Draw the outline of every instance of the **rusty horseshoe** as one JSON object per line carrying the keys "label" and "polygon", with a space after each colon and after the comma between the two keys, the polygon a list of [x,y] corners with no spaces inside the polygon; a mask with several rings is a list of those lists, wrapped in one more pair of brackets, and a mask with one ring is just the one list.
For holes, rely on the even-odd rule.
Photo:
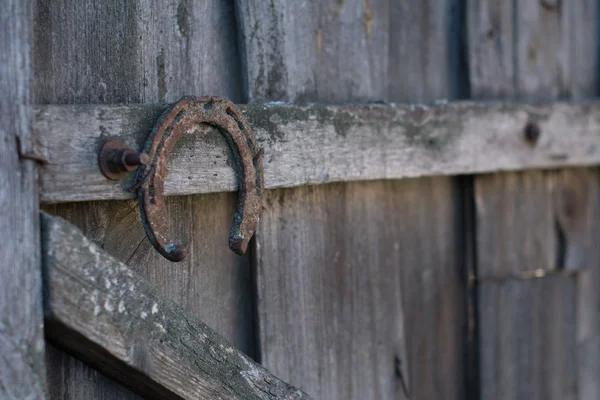
{"label": "rusty horseshoe", "polygon": [[258,147],[255,136],[246,119],[230,100],[214,97],[191,97],[184,97],[169,107],[160,117],[153,129],[144,150],[150,156],[150,162],[138,169],[137,183],[132,190],[137,189],[142,220],[147,237],[160,254],[169,260],[175,262],[182,261],[186,254],[186,249],[169,239],[168,218],[163,193],[168,161],[172,150],[180,138],[193,131],[198,125],[205,124],[215,127],[223,134],[233,154],[232,161],[238,178],[239,188],[238,203],[229,237],[229,249],[240,255],[245,253],[249,242],[256,229],[261,210],[261,198],[264,187],[262,160],[262,150]]}

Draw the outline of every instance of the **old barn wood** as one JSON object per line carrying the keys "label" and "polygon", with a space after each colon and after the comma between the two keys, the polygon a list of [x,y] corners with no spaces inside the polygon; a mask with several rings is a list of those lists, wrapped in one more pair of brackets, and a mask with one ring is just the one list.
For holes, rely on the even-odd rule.
{"label": "old barn wood", "polygon": [[[155,398],[273,398],[459,400],[596,400],[600,398],[600,195],[599,9],[597,0],[341,0],[306,1],[0,0],[0,309],[0,399],[101,400]],[[260,222],[245,257],[229,251],[227,241],[238,196],[231,156],[222,133],[207,127],[188,132],[174,149],[164,185],[170,238],[187,246],[187,258],[174,265],[154,250],[143,228],[131,176],[116,182],[105,179],[98,169],[97,152],[108,139],[119,139],[139,151],[166,106],[187,95],[227,97],[243,111],[264,150],[265,187]]]}
{"label": "old barn wood", "polygon": [[[265,152],[265,187],[270,189],[340,181],[369,180],[441,175],[449,175],[576,165],[591,165],[600,163],[600,104],[568,104],[534,105],[459,103],[431,106],[421,105],[307,106],[260,104],[241,107]],[[126,190],[133,182],[117,183],[107,180],[98,169],[98,147],[110,138],[119,138],[134,148],[141,149],[155,121],[165,108],[161,105],[116,105],[112,106],[42,106],[35,109],[34,137],[35,155],[47,161],[41,170],[40,189],[42,202],[80,201],[131,198],[135,195]],[[226,140],[213,128],[207,127],[191,132],[173,154],[165,186],[165,195],[178,195],[230,191],[238,189]],[[533,125],[539,131],[533,141],[527,134]]]}

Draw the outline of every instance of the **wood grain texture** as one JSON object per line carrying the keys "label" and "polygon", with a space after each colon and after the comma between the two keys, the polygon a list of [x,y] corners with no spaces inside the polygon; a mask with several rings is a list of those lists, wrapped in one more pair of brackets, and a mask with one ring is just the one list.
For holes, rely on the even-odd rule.
{"label": "wood grain texture", "polygon": [[[598,365],[598,331],[598,259],[592,243],[597,237],[597,170],[574,169],[557,172],[529,172],[476,178],[475,187],[478,203],[478,269],[484,282],[479,291],[480,305],[481,397],[492,399],[532,398],[558,398],[596,399],[600,391]],[[478,99],[519,98],[538,101],[547,101],[562,98],[579,99],[597,95],[597,2],[580,0],[566,2],[521,0],[510,2],[477,1],[470,1],[468,21],[472,93]],[[504,318],[503,325],[515,330],[511,333],[499,326],[500,318]],[[540,280],[503,280],[507,278],[536,278]],[[493,192],[501,196],[502,202],[492,200]],[[547,304],[539,304],[540,297]],[[523,299],[516,304],[514,298]]]}
{"label": "wood grain texture", "polygon": [[389,100],[398,101],[430,101],[441,98],[455,98],[459,92],[459,45],[460,29],[458,13],[460,2],[452,0],[410,0],[399,2],[388,0],[332,0],[316,2],[279,1],[275,2],[254,2],[246,0],[236,0],[238,22],[241,39],[247,97],[250,102],[279,101],[302,102],[359,102]]}
{"label": "wood grain texture", "polygon": [[530,171],[519,173],[483,175],[477,177],[475,196],[478,220],[491,225],[480,230],[477,239],[477,249],[484,255],[478,267],[478,277],[481,281],[517,278],[527,279],[553,272],[565,271],[576,271],[593,268],[594,252],[594,233],[597,193],[597,172],[593,169],[576,168],[554,171]]}
{"label": "wood grain texture", "polygon": [[[111,103],[161,103],[173,101],[184,95],[220,95],[241,101],[241,82],[232,2],[216,0],[204,1],[105,0],[101,1],[37,0],[34,8],[35,34],[34,59],[35,83],[34,91],[36,104]],[[227,239],[235,204],[235,195],[226,193],[190,198],[173,198],[169,202],[174,235],[188,243],[193,255],[188,261],[175,267],[161,259],[148,244],[138,219],[137,205],[132,202],[100,202],[62,205],[50,208],[52,212],[64,216],[81,227],[90,238],[120,260],[145,276],[169,297],[224,335],[237,347],[252,354],[250,282],[246,259],[229,254]],[[49,378],[53,399],[78,400],[80,391],[86,388],[86,398],[93,400],[107,398],[131,399],[138,398],[121,386],[57,350],[48,356],[48,362],[57,367]],[[66,132],[69,140],[77,140],[80,133],[69,127]]]}
{"label": "wood grain texture", "polygon": [[[317,397],[335,399],[436,398],[464,398],[462,329],[465,322],[461,268],[455,259],[457,248],[442,232],[454,232],[459,220],[453,178],[437,178],[402,182],[374,182],[335,184],[268,191],[257,243],[259,335],[262,362]],[[325,1],[313,3],[284,0],[275,2],[236,1],[237,13],[242,38],[247,97],[250,102],[285,100],[294,102],[345,103],[372,101],[433,101],[441,97],[454,98],[463,82],[446,81],[457,73],[451,48],[458,42],[454,1]],[[366,173],[378,171],[373,178],[394,178],[423,175],[407,172],[424,160],[433,160],[417,149],[407,165],[391,154],[397,151],[413,153],[411,141],[389,142],[390,138],[399,138],[383,124],[380,130],[370,135],[368,125],[346,129],[343,122],[328,132],[335,141],[321,141],[313,130],[276,129],[284,134],[276,149],[284,149],[290,132],[301,140],[289,142],[301,158],[290,157],[276,168],[289,176],[296,173],[289,166],[301,162],[299,184],[327,182],[349,178],[370,179]],[[277,159],[266,141],[266,180]],[[435,197],[435,208],[418,207]],[[441,236],[430,239],[432,225]],[[419,208],[413,215],[407,204]],[[357,146],[346,146],[355,137]],[[426,243],[415,242],[415,238],[426,238]],[[410,200],[398,188],[407,189]],[[422,254],[413,250],[426,246]],[[415,21],[426,22],[417,28]],[[416,114],[425,109],[416,106]],[[380,118],[389,120],[384,111]],[[337,137],[335,131],[347,133]]]}
{"label": "wood grain texture", "polygon": [[48,336],[53,340],[149,399],[175,398],[180,399],[213,398],[248,399],[299,399],[308,398],[304,393],[279,380],[232,346],[223,338],[172,301],[166,299],[140,276],[124,264],[113,258],[92,242],[78,229],[64,220],[43,213],[42,218],[42,237],[44,276],[44,305]]}
{"label": "wood grain texture", "polygon": [[592,0],[573,0],[568,2],[527,0],[511,1],[469,0],[467,18],[471,88],[473,97],[479,99],[491,99],[518,98],[538,101],[562,98],[578,98],[595,96],[597,92],[597,64],[598,60],[597,41],[597,31],[598,3]]}
{"label": "wood grain texture", "polygon": [[32,134],[31,130],[32,114],[30,109],[32,68],[31,63],[32,34],[31,15],[31,1],[10,0],[0,2],[0,119],[0,235],[2,240],[0,254],[0,399],[45,399],[45,376],[41,282],[37,169],[35,161],[19,160],[19,150],[24,154],[32,152]]}
{"label": "wood grain texture", "polygon": [[[236,204],[236,194],[212,194],[205,196],[179,197],[167,198],[167,204],[171,232],[177,240],[187,244],[188,256],[184,261],[175,265],[159,255],[148,241],[142,226],[137,201],[115,202],[88,202],[46,206],[48,211],[68,219],[85,232],[88,237],[110,254],[123,262],[147,279],[169,299],[175,301],[188,311],[202,320],[247,354],[254,354],[253,341],[250,276],[250,271],[246,258],[236,256],[227,246],[228,234]],[[107,385],[107,392],[113,391],[112,385]],[[82,372],[74,371],[77,376]]]}
{"label": "wood grain texture", "polygon": [[597,97],[599,88],[600,78],[598,71],[598,67],[600,60],[600,54],[598,50],[598,33],[600,29],[598,22],[598,18],[600,10],[598,2],[594,0],[576,0],[568,3],[570,7],[567,5],[569,13],[567,17],[571,27],[577,28],[568,30],[570,37],[568,56],[570,61],[569,69],[570,75],[570,93],[571,97],[577,99],[584,98]]}
{"label": "wood grain texture", "polygon": [[516,76],[514,61],[515,47],[515,34],[513,22],[514,13],[513,6],[515,2],[499,2],[492,0],[468,0],[467,17],[469,74],[471,85],[471,95],[475,98],[509,98],[514,97]]}
{"label": "wood grain texture", "polygon": [[478,252],[481,256],[477,267],[479,280],[517,278],[529,278],[562,268],[562,265],[557,265],[559,248],[558,237],[556,229],[556,218],[553,207],[553,187],[546,171],[528,171],[521,173],[499,174],[486,175],[476,178],[475,195],[478,228],[477,243]]}
{"label": "wood grain texture", "polygon": [[564,254],[564,268],[576,272],[576,311],[577,381],[578,400],[596,399],[600,397],[600,364],[597,360],[600,356],[600,249],[597,245],[600,235],[600,178],[598,169],[581,170],[581,169],[560,171],[554,178],[558,183],[555,197],[557,222],[563,238]]}
{"label": "wood grain texture", "polygon": [[227,96],[235,100],[240,98],[240,77],[232,5],[221,1],[196,2],[187,0],[165,2],[158,0],[55,1],[37,0],[35,8],[35,46],[34,51],[35,99],[38,104],[124,103],[171,102],[186,94]]}
{"label": "wood grain texture", "polygon": [[48,387],[47,397],[51,399],[86,399],[109,400],[142,400],[142,397],[137,395],[77,358],[65,355],[64,350],[50,342],[46,340],[46,357],[48,382],[52,383]]}
{"label": "wood grain texture", "polygon": [[[549,105],[503,104],[482,104],[458,102],[431,106],[372,105],[354,106],[333,106],[253,105],[241,108],[248,118],[265,153],[265,187],[274,188],[338,181],[389,179],[433,175],[448,175],[545,167],[552,168],[569,165],[587,165],[600,163],[600,103],[574,104],[561,103]],[[37,153],[50,161],[41,171],[41,201],[51,202],[130,198],[134,195],[126,191],[134,183],[109,181],[100,173],[97,162],[98,149],[109,138],[118,137],[134,148],[141,149],[149,132],[162,110],[162,105],[123,105],[119,106],[41,106],[36,108],[35,147]],[[230,161],[230,151],[222,135],[214,129],[206,128],[187,135],[174,151],[165,185],[166,195],[176,195],[237,190],[237,180]],[[534,147],[524,140],[524,127],[530,121],[536,121],[542,134]]]}
{"label": "wood grain texture", "polygon": [[452,192],[452,180],[448,178],[339,184],[268,191],[259,235],[257,239],[260,340],[262,363],[318,398],[339,399],[436,398],[462,398],[461,368],[462,342],[460,323],[464,320],[456,238],[453,233],[456,208],[447,194]]}
{"label": "wood grain texture", "polygon": [[468,93],[467,69],[463,61],[464,2],[459,0],[416,0],[400,1],[388,0],[389,8],[378,10],[389,20],[388,33],[388,45],[389,59],[386,83],[388,87],[388,99],[392,101],[411,102],[431,102],[438,99],[447,99],[464,98]]}
{"label": "wood grain texture", "polygon": [[491,283],[482,283],[479,292],[479,321],[481,329],[481,398],[490,399],[557,399],[572,400],[577,398],[577,370],[575,337],[576,323],[575,296],[575,277],[556,275],[538,279],[522,280],[507,280]]}
{"label": "wood grain texture", "polygon": [[381,78],[387,74],[388,59],[387,52],[389,36],[388,0],[360,0],[308,2],[304,3],[295,1],[257,2],[242,0],[236,0],[238,23],[242,46],[246,94],[250,102],[278,101],[304,102],[308,101],[335,102],[385,100],[386,80]]}

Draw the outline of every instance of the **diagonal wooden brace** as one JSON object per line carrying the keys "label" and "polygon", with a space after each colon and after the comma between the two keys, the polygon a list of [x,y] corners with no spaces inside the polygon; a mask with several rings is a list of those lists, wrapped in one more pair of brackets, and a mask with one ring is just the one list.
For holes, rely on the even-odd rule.
{"label": "diagonal wooden brace", "polygon": [[47,338],[148,399],[190,399],[213,398],[242,399],[284,399],[293,400],[308,399],[307,395],[277,378],[234,347],[219,335],[173,302],[164,298],[160,293],[135,272],[109,255],[83,235],[81,231],[63,219],[42,213],[42,261],[44,276],[45,331]]}

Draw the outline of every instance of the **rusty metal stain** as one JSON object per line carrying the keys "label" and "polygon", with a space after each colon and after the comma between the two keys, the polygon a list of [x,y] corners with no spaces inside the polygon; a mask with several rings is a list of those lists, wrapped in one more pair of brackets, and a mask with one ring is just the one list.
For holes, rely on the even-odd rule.
{"label": "rusty metal stain", "polygon": [[229,246],[231,250],[240,255],[246,252],[249,241],[256,230],[261,210],[261,199],[264,188],[262,152],[256,141],[255,136],[246,119],[230,100],[216,97],[194,97],[189,96],[181,99],[169,107],[157,121],[145,146],[145,151],[150,157],[150,162],[138,170],[136,190],[137,188],[142,219],[146,233],[151,243],[166,258],[173,262],[183,261],[187,250],[171,241],[168,228],[168,217],[163,195],[167,167],[171,152],[178,141],[184,134],[200,124],[210,125],[218,129],[224,136],[233,154],[234,166],[237,174],[239,185],[238,203],[229,237]]}

